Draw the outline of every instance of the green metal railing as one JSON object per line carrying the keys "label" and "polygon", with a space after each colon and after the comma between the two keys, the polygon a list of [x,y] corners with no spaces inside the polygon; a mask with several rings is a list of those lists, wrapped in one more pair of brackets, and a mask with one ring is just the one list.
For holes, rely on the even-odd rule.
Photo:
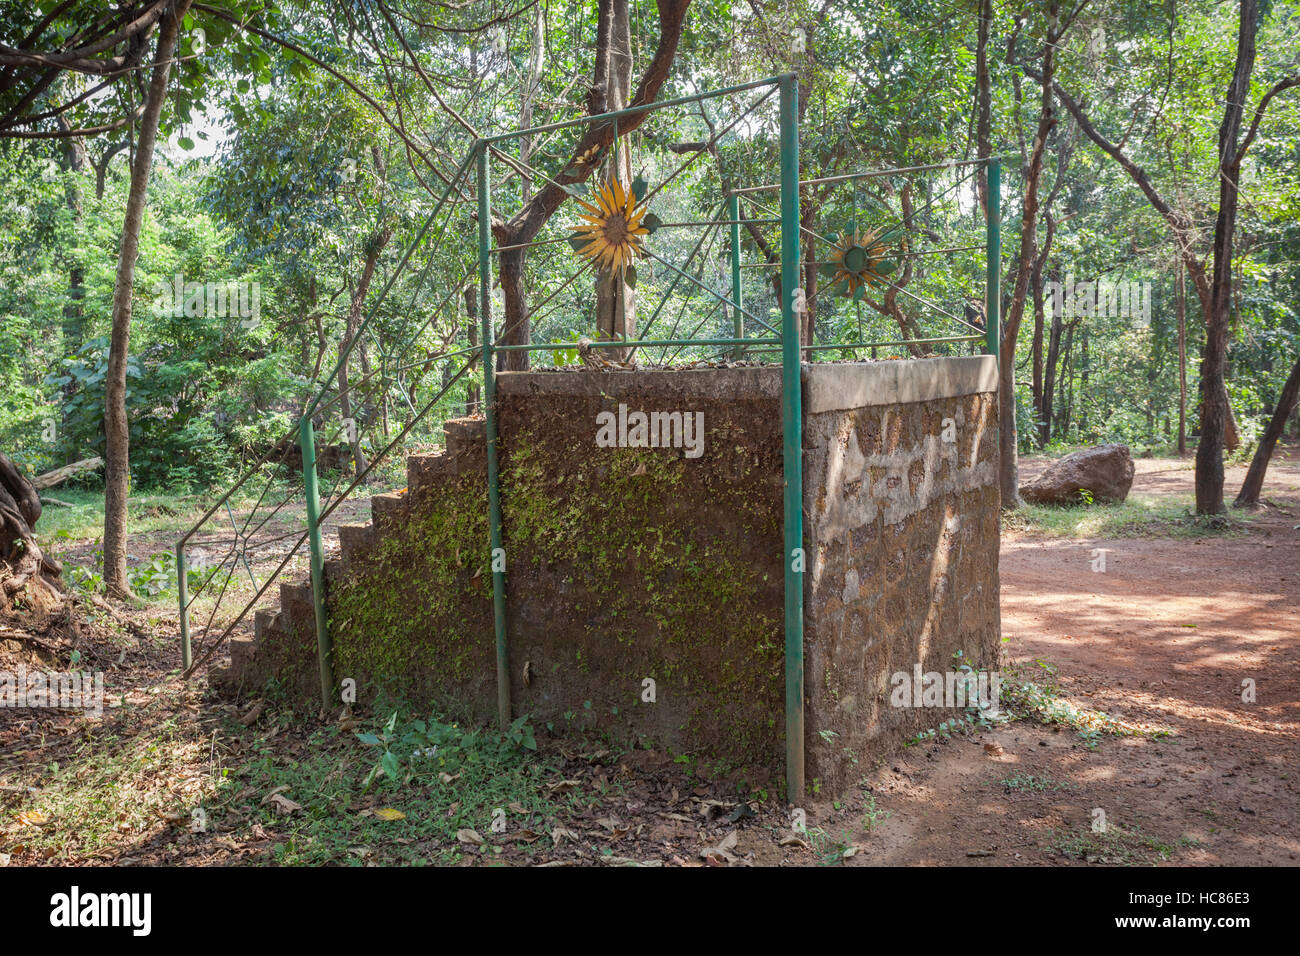
{"label": "green metal railing", "polygon": [[[612,125],[617,151],[619,120],[751,91],[763,94],[727,130],[774,93],[778,96],[780,182],[729,190],[714,218],[705,221],[661,224],[660,228],[704,228],[685,263],[679,266],[651,252],[647,255],[672,278],[639,337],[590,341],[592,349],[655,350],[669,363],[685,349],[719,349],[734,361],[768,352],[779,352],[782,371],[783,501],[784,679],[787,797],[794,804],[804,795],[804,577],[807,561],[803,547],[801,363],[820,351],[902,345],[979,343],[996,356],[999,330],[1000,166],[996,158],[801,180],[799,163],[798,94],[794,73],[719,90],[478,139],[451,179],[433,211],[379,296],[381,303],[436,221],[453,203],[473,203],[477,218],[476,269],[478,346],[436,355],[437,360],[466,359],[443,388],[371,462],[371,469],[388,454],[476,362],[481,367],[487,449],[487,494],[498,719],[504,728],[511,718],[506,589],[508,578],[503,539],[496,396],[497,354],[572,349],[573,341],[505,342],[507,328],[497,334],[493,317],[493,256],[514,248],[552,249],[564,238],[540,238],[515,246],[493,247],[492,162],[504,162],[513,172],[544,179],[549,177],[502,152],[502,146],[520,138],[599,124]],[[985,241],[985,328],[973,334],[884,342],[818,343],[800,341],[801,232],[811,232],[800,223],[801,188],[874,178],[952,169],[960,165],[986,170],[989,196]],[[314,418],[329,410],[343,395],[326,400],[327,392],[380,306],[376,303],[303,413],[297,430],[302,456],[307,527],[284,560],[208,650],[209,655],[249,611],[304,542],[308,546],[323,706],[334,701],[335,686],[326,606],[322,523],[365,478],[365,472],[322,508],[316,463]],[[780,270],[779,329],[745,306],[741,225],[779,225],[779,261],[751,264]],[[183,662],[187,674],[197,666],[192,653],[189,611],[195,598],[187,589],[185,544],[256,470],[256,465],[176,544]],[[689,270],[721,225],[728,226],[729,287],[720,290]],[[677,333],[688,307],[701,292],[713,298],[714,306],[688,335]],[[547,320],[541,308],[574,286],[582,267],[524,316],[530,328]],[[665,336],[648,336],[672,296],[682,296],[678,317]],[[730,335],[696,335],[719,307],[730,315]],[[654,191],[659,191],[717,141],[720,132]],[[765,191],[777,192],[777,208],[765,207],[752,197]],[[742,196],[754,208],[773,218],[742,218]],[[928,304],[944,316],[964,321],[933,303]],[[391,354],[385,354],[382,375],[389,374]],[[473,198],[467,194],[472,169]],[[923,303],[928,300],[895,287]]]}

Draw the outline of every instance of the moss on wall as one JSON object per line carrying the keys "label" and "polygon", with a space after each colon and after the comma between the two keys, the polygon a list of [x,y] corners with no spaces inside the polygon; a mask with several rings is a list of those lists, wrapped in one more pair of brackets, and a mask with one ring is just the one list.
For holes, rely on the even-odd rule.
{"label": "moss on wall", "polygon": [[448,475],[441,482],[424,487],[411,503],[406,522],[386,528],[373,551],[356,570],[332,588],[329,597],[336,679],[355,678],[360,686],[383,684],[389,689],[418,700],[434,695],[463,699],[476,710],[486,710],[495,696],[484,688],[495,676],[485,485],[482,475]]}
{"label": "moss on wall", "polygon": [[[781,510],[779,457],[773,456],[770,429],[773,409],[761,402],[705,405],[705,455],[694,460],[670,448],[596,448],[591,422],[610,400],[549,396],[543,418],[506,402],[502,419],[512,423],[503,447],[502,496],[510,574],[511,644],[516,669],[526,659],[536,679],[519,689],[520,705],[544,719],[566,719],[627,738],[637,736],[734,767],[761,768],[769,779],[782,751],[783,608],[780,557]],[[637,394],[638,408],[680,408],[684,397]],[[656,702],[642,701],[647,677],[656,683]]]}

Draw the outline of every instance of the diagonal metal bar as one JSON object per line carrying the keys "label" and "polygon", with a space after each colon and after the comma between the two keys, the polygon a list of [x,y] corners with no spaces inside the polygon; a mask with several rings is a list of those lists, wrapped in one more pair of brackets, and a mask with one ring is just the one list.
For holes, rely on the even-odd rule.
{"label": "diagonal metal bar", "polygon": [[779,334],[769,325],[757,316],[745,309],[730,298],[719,293],[700,282],[690,275],[677,268],[675,265],[647,250],[646,254],[680,275],[692,283],[713,295],[734,309],[738,309],[745,315],[775,335]]}

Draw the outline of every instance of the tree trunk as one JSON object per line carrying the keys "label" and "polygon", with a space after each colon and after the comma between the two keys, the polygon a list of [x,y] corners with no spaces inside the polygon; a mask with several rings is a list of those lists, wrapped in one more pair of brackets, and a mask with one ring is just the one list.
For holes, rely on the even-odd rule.
{"label": "tree trunk", "polygon": [[[520,129],[530,129],[533,125],[534,109],[542,78],[543,56],[546,44],[546,7],[539,3],[535,7],[532,40],[525,83],[522,91],[520,115]],[[526,166],[530,163],[534,144],[531,134],[519,137],[519,161]],[[522,172],[521,199],[526,204],[532,197],[532,177],[526,172]]]}
{"label": "tree trunk", "polygon": [[176,6],[162,18],[146,100],[140,120],[139,138],[131,170],[131,181],[124,218],[112,310],[110,347],[105,385],[105,426],[106,438],[105,509],[103,545],[105,590],[112,596],[130,597],[126,574],[127,510],[130,486],[129,433],[126,405],[126,381],[135,266],[139,251],[139,239],[159,122],[166,95],[172,54],[181,21],[192,0],[177,0]]}
{"label": "tree trunk", "polygon": [[[597,167],[584,158],[598,156],[613,140],[612,124],[588,125],[575,146],[568,165],[545,183],[519,211],[507,221],[495,220],[491,224],[494,237],[499,247],[530,243],[570,195],[564,187],[587,181]],[[660,34],[655,52],[645,69],[629,105],[636,106],[652,104],[668,77],[683,30],[689,0],[657,0]],[[504,322],[496,341],[502,345],[527,345],[532,340],[522,273],[526,250],[521,248],[499,253],[499,278],[503,296]],[[597,38],[595,64],[587,105],[589,114],[604,113],[606,51],[610,38],[607,32]],[[528,352],[521,350],[499,353],[499,368],[507,370],[527,370]],[[619,134],[630,133],[644,121],[646,113],[626,115],[619,123]],[[615,0],[600,0],[601,22],[606,22],[607,11]]]}
{"label": "tree trunk", "polygon": [[[352,454],[356,475],[361,475],[369,466],[360,442],[360,428],[357,422],[349,381],[349,357],[345,354],[357,331],[369,286],[372,280],[378,259],[392,235],[392,228],[387,226],[371,237],[367,247],[363,270],[351,300],[346,321],[345,337],[340,344],[340,361],[338,375],[338,386],[340,393],[340,412],[345,424],[346,436]],[[364,345],[352,349],[352,353],[361,356]]]}
{"label": "tree trunk", "polygon": [[1074,332],[1078,319],[1066,325],[1064,330],[1065,340],[1061,350],[1061,359],[1059,393],[1059,413],[1056,429],[1058,437],[1068,440],[1073,402],[1073,377],[1072,352]]}
{"label": "tree trunk", "polygon": [[1044,413],[1044,343],[1045,309],[1042,278],[1041,257],[1031,275],[1034,312],[1034,320],[1032,346],[1032,402],[1040,448],[1044,441],[1042,436]]}
{"label": "tree trunk", "polygon": [[1237,181],[1239,177],[1238,139],[1256,53],[1257,7],[1255,0],[1241,0],[1236,65],[1228,88],[1224,115],[1218,138],[1218,169],[1219,201],[1214,236],[1213,274],[1206,317],[1206,336],[1202,367],[1204,398],[1201,436],[1196,455],[1196,510],[1198,514],[1216,514],[1225,511],[1223,498],[1224,476],[1223,455],[1225,432],[1230,413],[1226,395],[1224,371],[1226,358],[1232,279],[1232,247],[1238,201]]}
{"label": "tree trunk", "polygon": [[[1037,227],[1039,207],[1039,188],[1047,137],[1056,124],[1052,86],[1055,69],[1054,49],[1060,35],[1057,31],[1057,3],[1053,0],[1048,7],[1048,42],[1044,45],[1041,106],[1034,140],[1025,173],[1019,257],[1014,285],[1002,332],[999,361],[999,481],[1003,508],[1018,508],[1022,502],[1019,495],[1015,376],[1017,340],[1024,310],[1032,268],[1037,256]],[[988,321],[996,321],[996,316],[990,316]]]}
{"label": "tree trunk", "polygon": [[1184,267],[1179,259],[1175,280],[1175,302],[1177,325],[1178,350],[1179,392],[1178,451],[1180,457],[1186,457],[1186,418],[1187,396],[1186,361],[1186,300]]}
{"label": "tree trunk", "polygon": [[[815,237],[808,236],[805,243],[804,287],[805,297],[805,311],[802,317],[801,339],[806,347],[815,344],[815,333],[817,314],[818,274],[816,263],[817,250]],[[810,351],[805,354],[805,361],[813,361],[813,353]]]}
{"label": "tree trunk", "polygon": [[[73,355],[85,341],[85,269],[78,252],[73,250],[68,268],[68,296],[63,309],[62,334],[63,355]],[[80,233],[83,211],[80,178],[89,165],[85,147],[79,138],[69,137],[62,140],[64,155],[64,168],[76,174],[70,178],[66,190],[66,202],[73,221],[74,231]],[[75,382],[70,382],[61,389],[63,397],[63,436],[68,435],[68,400],[76,389]],[[72,463],[78,450],[71,442],[64,442],[64,463]],[[58,118],[60,129],[71,131],[71,127],[63,117]]]}
{"label": "tree trunk", "polygon": [[[606,51],[605,110],[612,112],[626,108],[631,87],[632,61],[628,0],[615,0],[608,6],[609,26],[609,41]],[[625,272],[612,270],[607,273],[598,273],[595,280],[596,298],[596,325],[600,339],[608,340],[635,338],[635,288],[625,281]],[[614,149],[605,165],[606,182],[617,181],[628,191],[632,181],[632,169],[629,149],[631,137],[625,137],[622,144],[615,142]],[[631,354],[629,349],[607,349],[602,351],[608,360],[626,362]],[[606,8],[602,6],[600,17],[606,16]]]}
{"label": "tree trunk", "polygon": [[1089,331],[1086,324],[1080,327],[1080,355],[1081,363],[1078,394],[1079,410],[1078,417],[1081,436],[1086,443],[1087,437],[1085,433],[1088,425],[1088,410],[1086,402],[1090,371],[1089,338]]}
{"label": "tree trunk", "polygon": [[[477,302],[478,289],[476,283],[468,283],[465,287],[463,293],[467,316],[467,327],[468,345],[472,348],[478,345],[479,325]],[[466,388],[466,402],[465,415],[470,416],[481,413],[479,386],[472,381]]]}
{"label": "tree trunk", "polygon": [[0,452],[0,612],[9,612],[20,606],[24,609],[45,613],[60,605],[64,597],[60,563],[43,554],[35,539],[33,528],[41,514],[41,505],[38,492],[31,482],[23,477],[8,457]]}
{"label": "tree trunk", "polygon": [[1275,446],[1284,429],[1286,422],[1300,395],[1300,358],[1297,358],[1280,394],[1274,412],[1257,448],[1243,485],[1233,504],[1237,507],[1257,505],[1268,465]]}
{"label": "tree trunk", "polygon": [[[976,147],[979,157],[992,155],[991,140],[991,81],[988,63],[988,47],[992,28],[993,10],[992,0],[978,0],[976,70],[976,106],[977,120]],[[980,208],[987,214],[987,183],[985,177],[977,175],[976,180]]]}
{"label": "tree trunk", "polygon": [[1045,446],[1050,442],[1053,432],[1053,418],[1057,381],[1057,366],[1060,356],[1063,324],[1061,315],[1053,308],[1048,337],[1046,364],[1044,376],[1042,405],[1040,411],[1040,446]]}

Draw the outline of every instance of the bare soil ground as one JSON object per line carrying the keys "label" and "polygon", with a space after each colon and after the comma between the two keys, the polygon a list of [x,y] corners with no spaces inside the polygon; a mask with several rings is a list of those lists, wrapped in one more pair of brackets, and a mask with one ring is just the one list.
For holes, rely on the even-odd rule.
{"label": "bare soil ground", "polygon": [[[1064,696],[1077,706],[1138,724],[1170,728],[1170,737],[1101,736],[1093,749],[1071,729],[1017,721],[980,734],[909,749],[870,776],[877,810],[888,814],[852,861],[870,864],[1061,864],[1081,862],[1171,862],[1194,865],[1294,865],[1300,852],[1300,597],[1300,457],[1293,448],[1272,462],[1264,495],[1271,502],[1241,534],[1209,537],[1047,540],[1013,532],[1004,535],[1000,567],[1006,660],[1054,664]],[[1139,459],[1132,494],[1191,495],[1193,487],[1192,462]],[[1022,461],[1022,481],[1040,471],[1045,460]],[[1226,486],[1236,493],[1244,468],[1229,468]],[[818,808],[820,825],[834,831],[836,812]],[[1092,571],[1095,549],[1106,549],[1105,572]],[[1243,703],[1243,681],[1254,681],[1255,702]],[[1105,813],[1106,833],[1093,832],[1097,811]],[[837,814],[852,821],[856,807]]]}
{"label": "bare soil ground", "polygon": [[[1022,676],[1057,687],[1078,718],[1046,725],[1026,717],[968,733],[926,738],[864,773],[860,789],[838,801],[814,799],[806,809],[808,833],[791,833],[792,816],[774,794],[737,793],[737,781],[663,753],[612,751],[539,734],[538,801],[510,805],[511,826],[498,836],[468,810],[470,795],[432,793],[437,783],[400,795],[353,792],[315,806],[306,788],[282,791],[308,810],[277,812],[274,788],[250,786],[250,766],[289,772],[324,753],[346,775],[361,761],[352,726],[294,719],[271,703],[256,715],[210,696],[203,681],[179,682],[175,612],[84,607],[58,628],[19,636],[12,623],[0,622],[0,666],[68,667],[71,648],[83,667],[106,670],[111,700],[98,721],[55,711],[0,711],[0,865],[174,863],[216,865],[278,862],[318,828],[356,820],[356,835],[342,837],[336,862],[361,864],[419,859],[461,863],[551,864],[988,865],[1188,864],[1294,865],[1300,852],[1300,477],[1296,448],[1275,457],[1264,492],[1271,505],[1223,533],[1070,539],[1025,529],[1004,531],[1001,569],[1005,658]],[[1192,493],[1191,461],[1140,460],[1132,494],[1165,500]],[[190,810],[200,802],[212,812],[206,832],[190,833]],[[373,815],[390,806],[408,815],[376,831]],[[434,805],[447,826],[435,831],[418,824]],[[1089,731],[1105,726],[1138,729],[1131,735]],[[1245,469],[1233,468],[1226,484],[1235,491]],[[1243,681],[1253,681],[1254,701],[1243,701]],[[1025,460],[1022,478],[1046,464]],[[1103,551],[1105,571],[1092,570]]]}

